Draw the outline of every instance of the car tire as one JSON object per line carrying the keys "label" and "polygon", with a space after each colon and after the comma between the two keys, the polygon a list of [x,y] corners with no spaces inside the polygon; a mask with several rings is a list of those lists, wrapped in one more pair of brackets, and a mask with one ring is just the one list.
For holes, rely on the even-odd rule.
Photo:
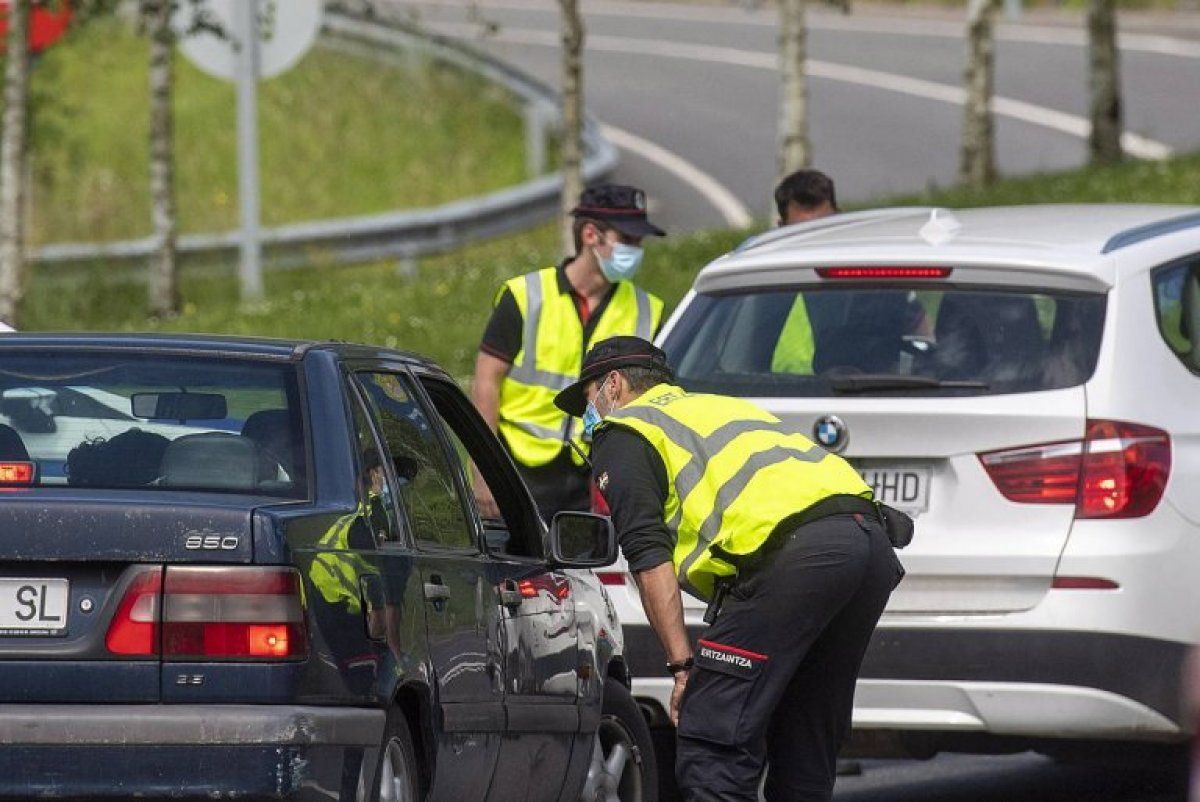
{"label": "car tire", "polygon": [[394,710],[389,713],[379,757],[371,783],[357,796],[370,802],[420,802],[423,798],[420,780],[421,772],[408,723],[400,711]]}
{"label": "car tire", "polygon": [[648,725],[628,688],[614,678],[607,678],[605,682],[600,724],[597,730],[586,780],[579,798],[581,802],[658,802],[658,773],[653,742]]}

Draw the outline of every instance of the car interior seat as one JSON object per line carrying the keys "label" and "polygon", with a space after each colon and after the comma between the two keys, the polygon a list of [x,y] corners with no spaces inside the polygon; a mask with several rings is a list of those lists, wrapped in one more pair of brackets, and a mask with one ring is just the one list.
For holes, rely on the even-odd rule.
{"label": "car interior seat", "polygon": [[902,347],[907,319],[908,300],[906,291],[888,291],[857,292],[848,303],[843,323],[825,328],[818,323],[814,332],[815,348],[813,359],[813,371],[818,374],[840,370],[850,373],[881,374],[895,373]]}
{"label": "car interior seat", "polygon": [[294,428],[288,411],[281,408],[255,411],[246,420],[242,427],[241,434],[255,443],[259,450],[259,463],[258,480],[263,481],[279,480],[278,469],[282,469],[293,483],[297,481],[295,456],[298,445],[294,440]]}
{"label": "car interior seat", "polygon": [[26,447],[17,431],[8,425],[0,424],[0,461],[27,462],[30,458]]}
{"label": "car interior seat", "polygon": [[948,380],[978,380],[990,383],[1020,384],[1023,379],[1040,375],[1045,345],[1034,299],[1030,296],[989,293],[948,293],[942,300],[935,329],[936,345],[933,367],[938,378]]}
{"label": "car interior seat", "polygon": [[161,470],[163,485],[169,487],[254,491],[258,485],[259,453],[254,441],[241,435],[223,432],[205,432],[182,436],[171,442],[164,454]]}

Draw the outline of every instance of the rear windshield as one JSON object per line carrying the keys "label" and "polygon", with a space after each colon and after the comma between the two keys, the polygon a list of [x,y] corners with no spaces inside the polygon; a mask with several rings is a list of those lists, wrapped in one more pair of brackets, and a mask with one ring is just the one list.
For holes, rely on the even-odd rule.
{"label": "rear windshield", "polygon": [[1105,310],[1105,296],[1048,292],[920,287],[912,289],[859,287],[851,289],[811,289],[696,296],[670,334],[664,347],[682,385],[693,390],[746,396],[943,395],[1020,393],[1069,387],[1086,382],[1096,366]]}
{"label": "rear windshield", "polygon": [[[231,492],[295,498],[307,496],[307,472],[295,367],[261,362],[133,356],[122,354],[81,354],[0,351],[0,476],[9,484]],[[33,464],[32,478],[20,465]]]}

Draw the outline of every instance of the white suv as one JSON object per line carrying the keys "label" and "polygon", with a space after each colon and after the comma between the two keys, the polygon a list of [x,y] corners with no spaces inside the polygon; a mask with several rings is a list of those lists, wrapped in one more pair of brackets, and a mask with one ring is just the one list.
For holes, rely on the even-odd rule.
{"label": "white suv", "polygon": [[[681,384],[691,390],[749,397],[857,465],[882,499],[917,518],[916,540],[901,555],[909,575],[895,592],[863,665],[853,714],[856,729],[883,731],[912,750],[1056,749],[1101,740],[1176,744],[1187,737],[1180,699],[1181,665],[1200,628],[1200,207],[1115,206],[1035,206],[955,211],[910,208],[845,214],[760,235],[706,267],[660,337]],[[604,573],[624,627],[635,694],[660,723],[671,685],[631,580],[623,572]],[[685,618],[694,635],[702,628],[703,604],[687,598]]]}

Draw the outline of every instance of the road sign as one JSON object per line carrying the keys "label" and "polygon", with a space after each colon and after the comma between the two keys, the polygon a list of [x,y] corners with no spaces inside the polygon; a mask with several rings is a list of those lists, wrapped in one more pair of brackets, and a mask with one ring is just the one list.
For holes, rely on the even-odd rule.
{"label": "road sign", "polygon": [[242,301],[258,300],[263,294],[260,233],[260,189],[258,143],[257,84],[259,79],[276,75],[292,67],[313,44],[321,26],[323,0],[190,0],[179,3],[172,22],[184,55],[202,70],[218,78],[237,81],[237,143],[240,215],[241,219],[239,276]]}
{"label": "road sign", "polygon": [[[65,0],[53,9],[33,7],[30,15],[29,50],[34,53],[40,53],[60,39],[65,32],[70,22],[71,15],[69,4]],[[2,53],[7,36],[8,2],[0,2],[0,51]]]}
{"label": "road sign", "polygon": [[[244,16],[247,0],[188,0],[179,4],[172,23],[179,37],[181,50],[190,61],[206,73],[225,80],[236,80],[245,25]],[[258,77],[269,78],[288,70],[311,48],[320,30],[323,10],[323,0],[258,0]]]}

